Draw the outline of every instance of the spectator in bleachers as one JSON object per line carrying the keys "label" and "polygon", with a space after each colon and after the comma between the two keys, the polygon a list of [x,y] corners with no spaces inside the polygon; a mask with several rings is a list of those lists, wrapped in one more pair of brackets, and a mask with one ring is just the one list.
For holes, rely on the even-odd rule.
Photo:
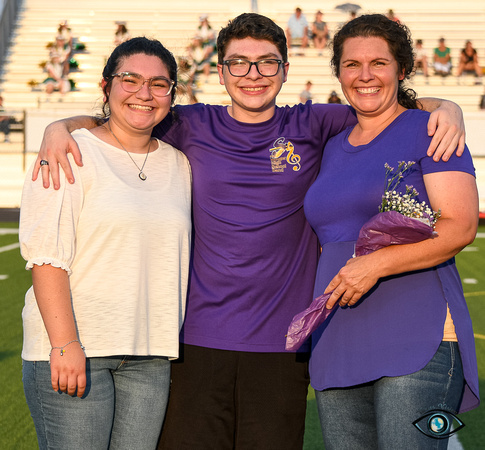
{"label": "spectator in bleachers", "polygon": [[64,76],[64,68],[59,54],[55,52],[51,52],[49,61],[45,66],[45,71],[47,72],[48,76],[43,82],[47,94],[51,94],[55,91],[59,91],[63,95],[70,91],[70,83],[65,74]]}
{"label": "spectator in bleachers", "polygon": [[388,9],[388,12],[386,13],[386,17],[391,20],[397,22],[399,22],[399,19],[395,14],[393,10],[394,9]]}
{"label": "spectator in bleachers", "polygon": [[258,13],[258,0],[251,0],[251,12],[256,13]]}
{"label": "spectator in bleachers", "polygon": [[296,7],[294,15],[293,13],[288,20],[286,32],[287,42],[288,47],[291,51],[292,46],[299,44],[303,50],[308,46],[308,31],[309,25],[307,20],[300,7]]}
{"label": "spectator in bleachers", "polygon": [[212,47],[212,52],[215,52],[216,33],[212,27],[209,22],[208,15],[203,13],[199,18],[200,23],[197,29],[196,36],[201,38],[203,41],[203,45]]}
{"label": "spectator in bleachers", "polygon": [[480,96],[479,109],[484,110],[485,110],[485,94],[483,94]]}
{"label": "spectator in bleachers", "polygon": [[312,85],[313,85],[311,81],[310,80],[306,82],[305,89],[300,93],[299,98],[301,103],[305,103],[309,100],[311,100],[313,99],[313,95],[311,91]]}
{"label": "spectator in bleachers", "polygon": [[50,56],[54,54],[59,58],[59,61],[63,68],[62,76],[67,76],[70,70],[70,60],[72,52],[72,49],[62,34],[58,34],[55,39],[55,43],[49,48]]}
{"label": "spectator in bleachers", "polygon": [[439,39],[439,45],[434,50],[433,57],[434,65],[434,69],[436,74],[444,77],[450,75],[452,66],[451,61],[451,57],[450,48],[446,46],[444,37]]}
{"label": "spectator in bleachers", "polygon": [[323,21],[323,14],[319,9],[316,13],[315,20],[312,25],[312,38],[315,48],[319,50],[318,54],[320,57],[323,53],[323,49],[326,47],[329,36],[329,30],[326,22]]}
{"label": "spectator in bleachers", "polygon": [[73,37],[71,31],[71,30],[68,25],[68,21],[66,20],[59,24],[57,31],[57,34],[64,37],[65,41],[69,46],[72,50],[73,46]]}
{"label": "spectator in bleachers", "polygon": [[341,104],[342,102],[336,91],[332,91],[327,101],[327,103],[334,104]]}
{"label": "spectator in bleachers", "polygon": [[64,40],[65,45],[69,47],[70,51],[70,58],[77,51],[83,51],[86,47],[84,43],[80,42],[78,38],[72,34],[71,28],[69,26],[67,20],[62,21],[57,28],[57,35],[62,36]]}
{"label": "spectator in bleachers", "polygon": [[459,77],[465,72],[470,72],[475,73],[476,77],[477,77],[476,82],[477,84],[481,84],[482,70],[478,63],[478,55],[476,50],[473,46],[471,41],[467,40],[465,44],[465,47],[461,50],[459,64],[457,70],[457,77]]}
{"label": "spectator in bleachers", "polygon": [[429,77],[428,64],[428,60],[427,56],[426,51],[423,46],[423,42],[421,39],[417,39],[415,43],[415,49],[414,47],[415,57],[415,62],[414,71],[421,69],[425,77]]}
{"label": "spectator in bleachers", "polygon": [[4,97],[0,96],[0,132],[4,132],[4,142],[6,143],[10,142],[9,136],[10,130],[10,116],[9,116],[5,114],[5,110],[3,106],[3,98]]}
{"label": "spectator in bleachers", "polygon": [[211,63],[214,47],[210,44],[204,44],[204,39],[200,36],[196,35],[187,49],[187,59],[191,68],[190,72],[191,76],[189,81],[190,85],[194,82],[198,74],[203,73],[205,77],[205,83],[208,83],[209,77],[210,75]]}
{"label": "spectator in bleachers", "polygon": [[122,43],[130,39],[131,37],[130,33],[127,28],[126,23],[127,22],[122,21],[118,21],[114,23],[118,26],[115,32],[114,43],[117,46]]}
{"label": "spectator in bleachers", "polygon": [[346,22],[346,23],[351,21],[357,17],[357,12],[356,10],[352,10],[350,11],[349,12],[349,17]]}

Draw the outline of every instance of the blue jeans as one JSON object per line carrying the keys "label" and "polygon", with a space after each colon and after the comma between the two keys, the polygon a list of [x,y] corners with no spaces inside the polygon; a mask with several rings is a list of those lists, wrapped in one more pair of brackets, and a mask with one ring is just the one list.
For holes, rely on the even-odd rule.
{"label": "blue jeans", "polygon": [[168,399],[170,383],[170,362],[164,357],[116,356],[110,357],[88,358],[86,365],[87,384],[86,392],[82,398],[74,397],[52,390],[50,378],[50,367],[48,361],[23,361],[23,380],[25,396],[34,421],[40,449],[78,450],[85,449],[95,450],[138,449],[155,449],[164,419]]}
{"label": "blue jeans", "polygon": [[455,413],[459,408],[464,388],[464,376],[457,342],[442,342],[434,357],[423,369],[411,374],[397,377],[384,377],[376,381],[348,388],[331,389],[315,392],[317,404],[326,450],[390,449],[397,450],[412,450],[447,449],[448,439],[438,439],[426,436],[412,424],[430,410],[437,409]]}

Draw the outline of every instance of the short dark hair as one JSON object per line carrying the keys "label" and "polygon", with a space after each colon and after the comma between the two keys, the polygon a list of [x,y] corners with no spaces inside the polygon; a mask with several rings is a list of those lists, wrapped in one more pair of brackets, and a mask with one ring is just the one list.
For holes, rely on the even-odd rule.
{"label": "short dark hair", "polygon": [[345,24],[335,35],[333,41],[333,55],[330,63],[337,78],[340,74],[340,64],[342,56],[344,43],[348,38],[361,37],[378,37],[384,39],[388,44],[391,53],[397,62],[399,73],[404,72],[404,79],[399,81],[398,96],[399,104],[409,109],[417,109],[416,92],[409,88],[404,87],[404,80],[408,78],[412,74],[414,65],[414,55],[411,34],[408,28],[403,24],[389,19],[385,16],[381,14],[371,14],[367,15],[363,15]]}
{"label": "short dark hair", "polygon": [[137,54],[141,54],[158,57],[166,67],[168,71],[170,79],[175,82],[171,94],[172,104],[176,96],[177,76],[177,63],[172,53],[159,41],[155,39],[149,39],[145,37],[135,37],[122,43],[115,48],[108,59],[102,74],[103,78],[107,82],[103,89],[105,100],[103,106],[103,112],[106,117],[109,116],[109,91],[113,78],[113,74],[117,72],[124,59]]}
{"label": "short dark hair", "polygon": [[285,34],[282,28],[277,25],[274,21],[265,16],[254,13],[244,13],[229,21],[227,26],[221,29],[218,35],[217,41],[218,59],[218,63],[222,64],[229,43],[233,40],[241,40],[249,37],[258,40],[266,40],[274,44],[278,49],[285,64],[288,60],[287,43]]}

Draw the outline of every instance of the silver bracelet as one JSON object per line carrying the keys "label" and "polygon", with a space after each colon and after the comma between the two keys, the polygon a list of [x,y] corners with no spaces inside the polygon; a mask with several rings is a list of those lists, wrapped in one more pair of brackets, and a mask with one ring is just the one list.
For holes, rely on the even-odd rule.
{"label": "silver bracelet", "polygon": [[49,357],[50,357],[53,350],[56,349],[60,349],[60,356],[64,356],[63,355],[65,352],[64,348],[71,344],[71,343],[78,342],[80,346],[83,351],[86,349],[78,339],[77,339],[69,342],[63,346],[61,347],[52,347],[50,353],[49,352]]}

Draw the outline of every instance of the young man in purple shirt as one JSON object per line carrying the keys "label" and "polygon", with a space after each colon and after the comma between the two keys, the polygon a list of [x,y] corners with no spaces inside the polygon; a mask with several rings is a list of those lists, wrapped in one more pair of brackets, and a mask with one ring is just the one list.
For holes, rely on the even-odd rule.
{"label": "young man in purple shirt", "polygon": [[[190,285],[185,323],[181,335],[181,357],[173,364],[171,396],[159,448],[168,449],[223,449],[236,448],[269,449],[297,449],[302,447],[308,382],[308,346],[297,353],[285,353],[285,334],[292,317],[310,304],[318,255],[318,242],[303,214],[303,197],[317,175],[324,145],[328,139],[356,122],[352,109],[339,105],[304,105],[276,107],[276,97],[288,75],[287,47],[284,31],[271,20],[258,14],[241,14],[222,29],[218,37],[219,77],[231,97],[231,106],[201,105],[175,106],[175,116],[156,127],[154,135],[182,150],[190,160],[193,176],[193,219],[195,232]],[[49,160],[54,186],[59,186],[58,159],[70,182],[75,182],[64,154],[67,147],[81,165],[81,156],[67,132],[80,126],[93,127],[94,119],[85,117],[69,119],[49,127],[38,160]],[[452,152],[463,135],[440,127],[435,134],[438,141],[443,138],[436,155],[442,155],[446,146]],[[448,122],[460,109],[447,103],[451,113],[446,111],[440,122]],[[42,174],[47,187],[49,183],[49,166],[44,163]],[[429,99],[425,107],[433,109],[440,103]],[[434,114],[429,126],[434,130],[437,118]]]}

